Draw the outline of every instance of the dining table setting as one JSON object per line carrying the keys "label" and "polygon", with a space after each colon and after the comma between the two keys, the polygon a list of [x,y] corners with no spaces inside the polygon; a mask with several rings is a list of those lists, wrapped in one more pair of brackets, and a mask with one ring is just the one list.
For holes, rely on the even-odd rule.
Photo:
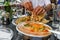
{"label": "dining table setting", "polygon": [[[36,14],[35,15],[35,11],[31,11],[27,10],[24,6],[21,5],[23,4],[21,4],[23,0],[21,1],[22,0],[17,0],[15,1],[11,0],[11,2],[7,1],[8,0],[5,1],[3,0],[4,2],[5,3],[1,2],[3,3],[3,7],[1,4],[0,6],[1,10],[0,8],[0,40],[60,40],[60,14],[59,9],[60,8],[56,9],[56,5],[52,4],[52,10],[51,10],[47,12]],[[42,7],[41,6],[41,8],[42,8]],[[1,0],[1,1],[2,1],[2,0]]]}
{"label": "dining table setting", "polygon": [[[26,15],[24,14],[24,15],[15,16],[14,14],[13,16],[15,16],[15,17],[13,17],[13,18],[11,22],[8,26],[7,24],[2,24],[2,22],[1,22],[1,24],[0,24],[2,27],[0,27],[5,29],[5,28],[8,28],[11,29],[12,33],[11,35],[12,37],[11,37],[11,40],[52,40],[53,39],[53,40],[59,40],[59,34],[60,34],[60,32],[57,30],[58,28],[57,27],[53,27],[52,24],[53,21],[52,20],[49,20],[47,19],[48,16],[45,17],[45,14],[43,15],[42,18],[38,19],[37,20],[33,18],[33,17],[29,14],[30,12],[27,11],[26,13]],[[23,27],[25,28],[24,26],[26,26],[26,29],[23,29]],[[37,32],[43,33],[43,34],[39,34],[39,33],[37,33]],[[49,28],[45,28],[45,26]],[[32,28],[32,25],[34,28]],[[44,32],[47,32],[47,33],[44,33]],[[47,33],[49,33],[47,36]],[[45,37],[44,34],[46,34]],[[22,29],[20,30],[21,27]],[[40,29],[40,31],[38,29]],[[36,34],[34,34],[36,32]],[[23,25],[25,25],[23,26]],[[41,26],[41,28],[40,27]],[[29,29],[29,28],[31,28]],[[46,30],[46,29],[48,29]],[[25,31],[27,31],[25,32]],[[28,33],[28,32],[30,32]],[[52,33],[50,34],[50,33]],[[41,17],[41,16],[40,16]],[[41,20],[42,19],[42,20]],[[2,21],[2,20],[1,20]],[[31,25],[31,26],[30,26]],[[29,27],[28,26],[29,26]],[[36,28],[35,27],[36,27]],[[23,30],[22,30],[23,29]],[[45,30],[45,31],[44,31]],[[55,30],[56,30],[56,31]],[[27,33],[26,32],[27,32]],[[30,33],[31,32],[31,33]],[[39,36],[40,35],[40,36]],[[58,38],[57,38],[58,37]]]}

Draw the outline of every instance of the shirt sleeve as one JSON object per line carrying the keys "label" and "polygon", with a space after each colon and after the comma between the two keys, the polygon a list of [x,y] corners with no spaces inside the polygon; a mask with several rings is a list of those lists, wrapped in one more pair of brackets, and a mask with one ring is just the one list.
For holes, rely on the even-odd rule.
{"label": "shirt sleeve", "polygon": [[44,0],[46,6],[49,4],[51,4],[51,1],[49,0]]}

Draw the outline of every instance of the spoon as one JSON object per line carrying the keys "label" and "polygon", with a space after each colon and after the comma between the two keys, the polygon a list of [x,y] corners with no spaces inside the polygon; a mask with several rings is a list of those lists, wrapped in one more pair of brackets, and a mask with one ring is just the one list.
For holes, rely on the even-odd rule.
{"label": "spoon", "polygon": [[48,30],[48,31],[53,33],[58,34],[60,35],[60,31],[52,30]]}

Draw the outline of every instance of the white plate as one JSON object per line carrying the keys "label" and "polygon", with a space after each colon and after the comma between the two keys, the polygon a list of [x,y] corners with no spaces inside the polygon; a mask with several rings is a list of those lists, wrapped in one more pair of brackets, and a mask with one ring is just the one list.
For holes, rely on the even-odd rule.
{"label": "white plate", "polygon": [[[31,36],[31,37],[47,37],[47,36],[36,36],[36,35],[28,34],[21,31],[18,29],[18,27],[22,27],[25,22],[23,22],[17,25],[16,28],[18,32],[27,36]],[[50,27],[52,29],[49,25],[44,24],[45,26]],[[35,22],[40,24],[43,24],[43,23]],[[48,36],[52,34],[49,34]],[[22,26],[21,25],[22,25]]]}

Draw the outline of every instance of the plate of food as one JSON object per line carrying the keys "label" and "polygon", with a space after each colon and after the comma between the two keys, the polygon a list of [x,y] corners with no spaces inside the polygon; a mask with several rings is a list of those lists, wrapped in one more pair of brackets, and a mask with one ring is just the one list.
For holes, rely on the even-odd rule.
{"label": "plate of food", "polygon": [[51,20],[48,20],[41,16],[33,17],[32,19],[32,16],[22,16],[24,17],[20,17],[18,18],[13,20],[12,23],[15,25],[17,25],[21,22],[28,21],[32,21],[41,22],[45,24],[49,22]]}
{"label": "plate of food", "polygon": [[52,34],[52,33],[47,30],[52,30],[52,29],[49,25],[38,22],[28,21],[25,22],[22,22],[16,26],[16,28],[18,32],[27,36],[36,37],[46,37]]}
{"label": "plate of food", "polygon": [[22,16],[24,17],[20,17],[16,19],[12,20],[12,24],[17,25],[21,22],[28,21],[30,20],[30,16]]}

